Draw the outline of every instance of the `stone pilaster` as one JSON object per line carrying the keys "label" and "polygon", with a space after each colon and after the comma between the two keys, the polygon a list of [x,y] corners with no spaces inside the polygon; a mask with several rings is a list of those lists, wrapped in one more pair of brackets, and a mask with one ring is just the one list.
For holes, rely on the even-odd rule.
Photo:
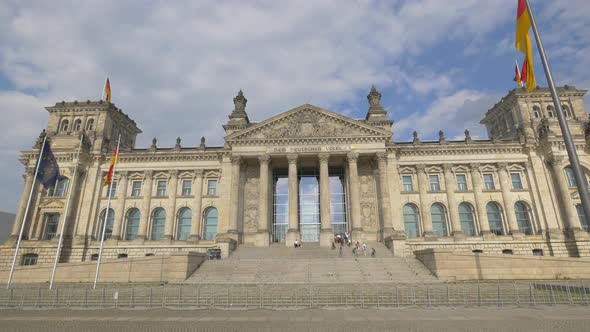
{"label": "stone pilaster", "polygon": [[517,223],[512,199],[512,195],[511,191],[512,185],[510,178],[509,180],[508,168],[507,170],[508,165],[505,163],[498,163],[499,171],[499,175],[501,188],[504,207],[505,215],[507,219],[510,234],[517,238],[521,238],[524,234],[520,231]]}
{"label": "stone pilaster", "polygon": [[153,171],[144,171],[144,182],[142,188],[142,195],[143,193],[142,203],[140,211],[140,222],[138,234],[138,239],[143,240],[148,239],[147,230],[150,217],[150,207],[152,194],[152,190],[153,176],[154,176]]}
{"label": "stone pilaster", "polygon": [[349,170],[350,196],[350,201],[352,224],[352,236],[354,241],[363,241],[362,237],[363,231],[361,220],[360,201],[360,192],[358,172],[357,161],[360,154],[351,152],[347,154],[347,159],[349,167],[348,172]]}
{"label": "stone pilaster", "polygon": [[329,179],[329,154],[323,153],[318,156],[320,165],[320,203],[320,217],[321,223],[320,244],[322,246],[330,246],[334,238],[331,225],[331,209],[330,202]]}
{"label": "stone pilaster", "polygon": [[228,236],[234,240],[238,241],[238,229],[239,207],[239,200],[240,170],[242,162],[242,157],[235,155],[231,155],[231,189],[230,196],[229,217],[230,215],[228,226]]}
{"label": "stone pilaster", "polygon": [[116,240],[121,240],[121,228],[124,221],[125,209],[125,205],[127,190],[128,178],[128,174],[125,170],[121,172],[119,172],[119,182],[117,188],[117,200],[115,212],[115,220],[112,231],[112,235],[111,239]]}
{"label": "stone pilaster", "polygon": [[286,239],[285,244],[288,246],[292,246],[295,240],[300,239],[299,224],[298,201],[298,183],[297,164],[298,156],[294,154],[292,155],[287,155],[288,163],[289,163],[288,170],[288,190],[289,192],[288,197],[289,219],[289,227],[288,231],[286,235]]}
{"label": "stone pilaster", "polygon": [[201,233],[202,215],[201,211],[202,199],[203,173],[202,169],[195,170],[194,191],[194,202],[192,212],[191,234],[188,240],[192,242],[195,242],[201,239]]}
{"label": "stone pilaster", "polygon": [[268,214],[269,192],[269,168],[270,156],[267,154],[263,154],[258,156],[260,166],[259,173],[259,196],[258,217],[258,221],[256,239],[256,246],[262,247],[269,246],[270,242],[270,236],[268,224]]}
{"label": "stone pilaster", "polygon": [[34,181],[34,168],[27,168],[24,172],[23,177],[25,181],[25,185],[23,190],[15,218],[15,221],[11,232],[10,239],[15,242],[18,238],[23,221],[24,216],[27,205],[28,200]]}
{"label": "stone pilaster", "polygon": [[494,237],[494,234],[490,232],[489,221],[487,215],[486,203],[483,197],[483,184],[480,169],[480,165],[476,164],[471,164],[471,175],[473,186],[473,190],[475,199],[477,218],[479,222],[479,227],[481,235],[486,238]]}
{"label": "stone pilaster", "polygon": [[381,153],[377,153],[376,156],[378,165],[379,177],[379,186],[380,194],[379,196],[383,220],[383,238],[385,238],[394,235],[395,229],[391,212],[391,206],[389,189],[388,185],[387,168],[387,153],[383,152]]}
{"label": "stone pilaster", "polygon": [[168,196],[167,208],[164,233],[163,240],[172,240],[174,236],[173,235],[174,225],[176,217],[176,201],[177,197],[178,175],[178,170],[171,170],[169,178],[169,188],[170,188]]}
{"label": "stone pilaster", "polygon": [[429,240],[433,240],[437,238],[435,238],[433,232],[432,220],[430,212],[430,208],[427,197],[428,185],[429,184],[424,164],[417,164],[416,168],[418,180],[419,197],[420,203],[420,215],[422,220],[423,230],[423,236]]}
{"label": "stone pilaster", "polygon": [[550,166],[557,183],[561,203],[566,215],[566,224],[564,227],[575,232],[581,230],[581,224],[574,205],[571,199],[568,185],[565,178],[564,168],[566,164],[564,158],[560,156],[553,156],[549,161]]}
{"label": "stone pilaster", "polygon": [[444,176],[447,199],[450,218],[452,229],[452,234],[456,240],[464,239],[464,235],[462,231],[458,210],[457,202],[455,194],[455,188],[456,188],[451,164],[443,164]]}

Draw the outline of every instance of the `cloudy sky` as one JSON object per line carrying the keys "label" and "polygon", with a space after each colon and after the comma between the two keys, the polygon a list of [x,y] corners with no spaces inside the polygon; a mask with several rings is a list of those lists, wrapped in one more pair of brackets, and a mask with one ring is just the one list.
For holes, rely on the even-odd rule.
{"label": "cloudy sky", "polygon": [[[138,147],[147,147],[153,137],[158,137],[159,146],[173,146],[176,136],[182,137],[184,146],[198,145],[200,136],[206,136],[208,145],[222,145],[223,131],[221,127],[233,107],[232,99],[240,88],[248,99],[247,111],[252,121],[259,121],[307,102],[355,118],[363,118],[368,107],[366,96],[373,83],[383,95],[382,102],[395,122],[394,135],[396,141],[410,140],[412,131],[417,130],[423,140],[436,138],[439,129],[443,129],[448,139],[460,137],[465,129],[470,129],[474,137],[485,138],[485,132],[478,122],[486,111],[513,87],[514,59],[523,59],[513,48],[516,0],[482,0],[292,1],[38,1],[0,0],[0,136],[0,211],[15,212],[22,188],[23,167],[18,163],[19,151],[31,147],[39,132],[45,127],[48,115],[43,107],[64,100],[96,100],[100,97],[106,73],[110,76],[114,103],[135,120],[143,131],[138,140]],[[590,89],[590,2],[586,0],[532,1],[557,82]],[[538,57],[536,65],[538,85],[546,85]]]}

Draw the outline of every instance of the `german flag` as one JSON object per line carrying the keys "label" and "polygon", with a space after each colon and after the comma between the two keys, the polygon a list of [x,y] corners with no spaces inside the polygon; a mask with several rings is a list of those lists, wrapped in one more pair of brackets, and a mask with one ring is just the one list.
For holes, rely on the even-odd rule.
{"label": "german flag", "polygon": [[517,14],[515,46],[517,50],[525,54],[525,62],[523,65],[522,71],[526,74],[526,80],[523,73],[521,77],[522,81],[526,83],[526,91],[531,92],[536,86],[536,82],[534,72],[532,50],[532,46],[529,33],[531,26],[531,22],[527,6],[525,0],[518,0]]}
{"label": "german flag", "polygon": [[112,157],[108,173],[104,183],[103,186],[107,186],[111,183],[113,175],[115,165],[118,161],[118,157],[119,151],[118,147],[117,147]]}
{"label": "german flag", "polygon": [[105,91],[106,101],[110,102],[111,100],[111,90],[109,78],[107,78],[105,87]]}

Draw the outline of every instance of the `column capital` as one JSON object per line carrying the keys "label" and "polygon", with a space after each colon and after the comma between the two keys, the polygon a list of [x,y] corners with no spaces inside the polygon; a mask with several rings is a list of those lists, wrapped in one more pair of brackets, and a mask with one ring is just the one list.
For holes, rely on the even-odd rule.
{"label": "column capital", "polygon": [[565,158],[562,156],[557,156],[553,155],[546,159],[546,161],[550,166],[555,167],[561,166],[565,165]]}
{"label": "column capital", "polygon": [[150,170],[145,170],[144,173],[144,179],[149,179],[147,178],[152,179],[154,176],[154,171]]}
{"label": "column capital", "polygon": [[330,154],[326,153],[320,153],[318,156],[318,158],[320,162],[320,164],[323,164],[328,163],[330,156]]}
{"label": "column capital", "polygon": [[230,158],[232,165],[237,165],[239,166],[241,164],[242,160],[241,156],[237,155],[232,155]]}
{"label": "column capital", "polygon": [[177,178],[178,176],[178,172],[179,174],[178,170],[171,170],[169,173],[170,178]]}
{"label": "column capital", "polygon": [[420,173],[425,174],[426,172],[426,165],[424,164],[418,164],[415,166],[416,168],[417,173]]}
{"label": "column capital", "polygon": [[[121,172],[118,172],[119,177],[122,181],[122,179],[127,179],[129,175],[129,172],[127,171],[120,171]],[[72,167],[71,173],[75,172],[74,171]]]}
{"label": "column capital", "polygon": [[196,169],[195,172],[195,177],[198,178],[202,178],[204,174],[204,170],[202,169]]}
{"label": "column capital", "polygon": [[25,170],[24,174],[22,175],[26,178],[33,177],[35,172],[35,169],[30,167],[27,167]]}
{"label": "column capital", "polygon": [[470,171],[473,173],[477,173],[481,171],[481,164],[479,163],[471,163],[469,164],[470,168]]}
{"label": "column capital", "polygon": [[506,162],[499,162],[498,164],[498,168],[499,170],[504,172],[508,172],[508,163]]}
{"label": "column capital", "polygon": [[269,164],[270,160],[270,155],[268,154],[260,154],[262,155],[258,155],[258,159],[261,165],[262,164]]}
{"label": "column capital", "polygon": [[388,154],[385,152],[380,152],[376,153],[376,158],[378,162],[387,162],[387,160]]}
{"label": "column capital", "polygon": [[444,173],[452,173],[453,171],[453,164],[449,163],[447,163],[442,165]]}
{"label": "column capital", "polygon": [[358,159],[359,155],[359,154],[355,152],[351,152],[346,155],[346,157],[348,162],[351,163],[356,163]]}
{"label": "column capital", "polygon": [[289,164],[295,164],[295,165],[297,164],[298,156],[297,154],[289,154],[288,156],[287,154],[287,159]]}

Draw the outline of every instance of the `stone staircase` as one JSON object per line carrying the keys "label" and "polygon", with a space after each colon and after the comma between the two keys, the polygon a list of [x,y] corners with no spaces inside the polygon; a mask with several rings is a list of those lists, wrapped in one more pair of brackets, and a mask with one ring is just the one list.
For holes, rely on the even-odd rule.
{"label": "stone staircase", "polygon": [[[300,248],[287,247],[283,244],[274,244],[267,248],[241,246],[226,260],[212,260],[204,262],[185,282],[190,283],[256,284],[261,283],[318,284],[379,283],[434,283],[439,282],[422,263],[414,258],[404,258],[396,257],[381,243],[368,243],[367,257],[361,253],[357,256],[352,253],[352,247],[343,247],[343,256],[339,258],[339,250],[322,247],[316,244],[305,244]],[[376,258],[370,257],[371,247],[376,249]]]}

